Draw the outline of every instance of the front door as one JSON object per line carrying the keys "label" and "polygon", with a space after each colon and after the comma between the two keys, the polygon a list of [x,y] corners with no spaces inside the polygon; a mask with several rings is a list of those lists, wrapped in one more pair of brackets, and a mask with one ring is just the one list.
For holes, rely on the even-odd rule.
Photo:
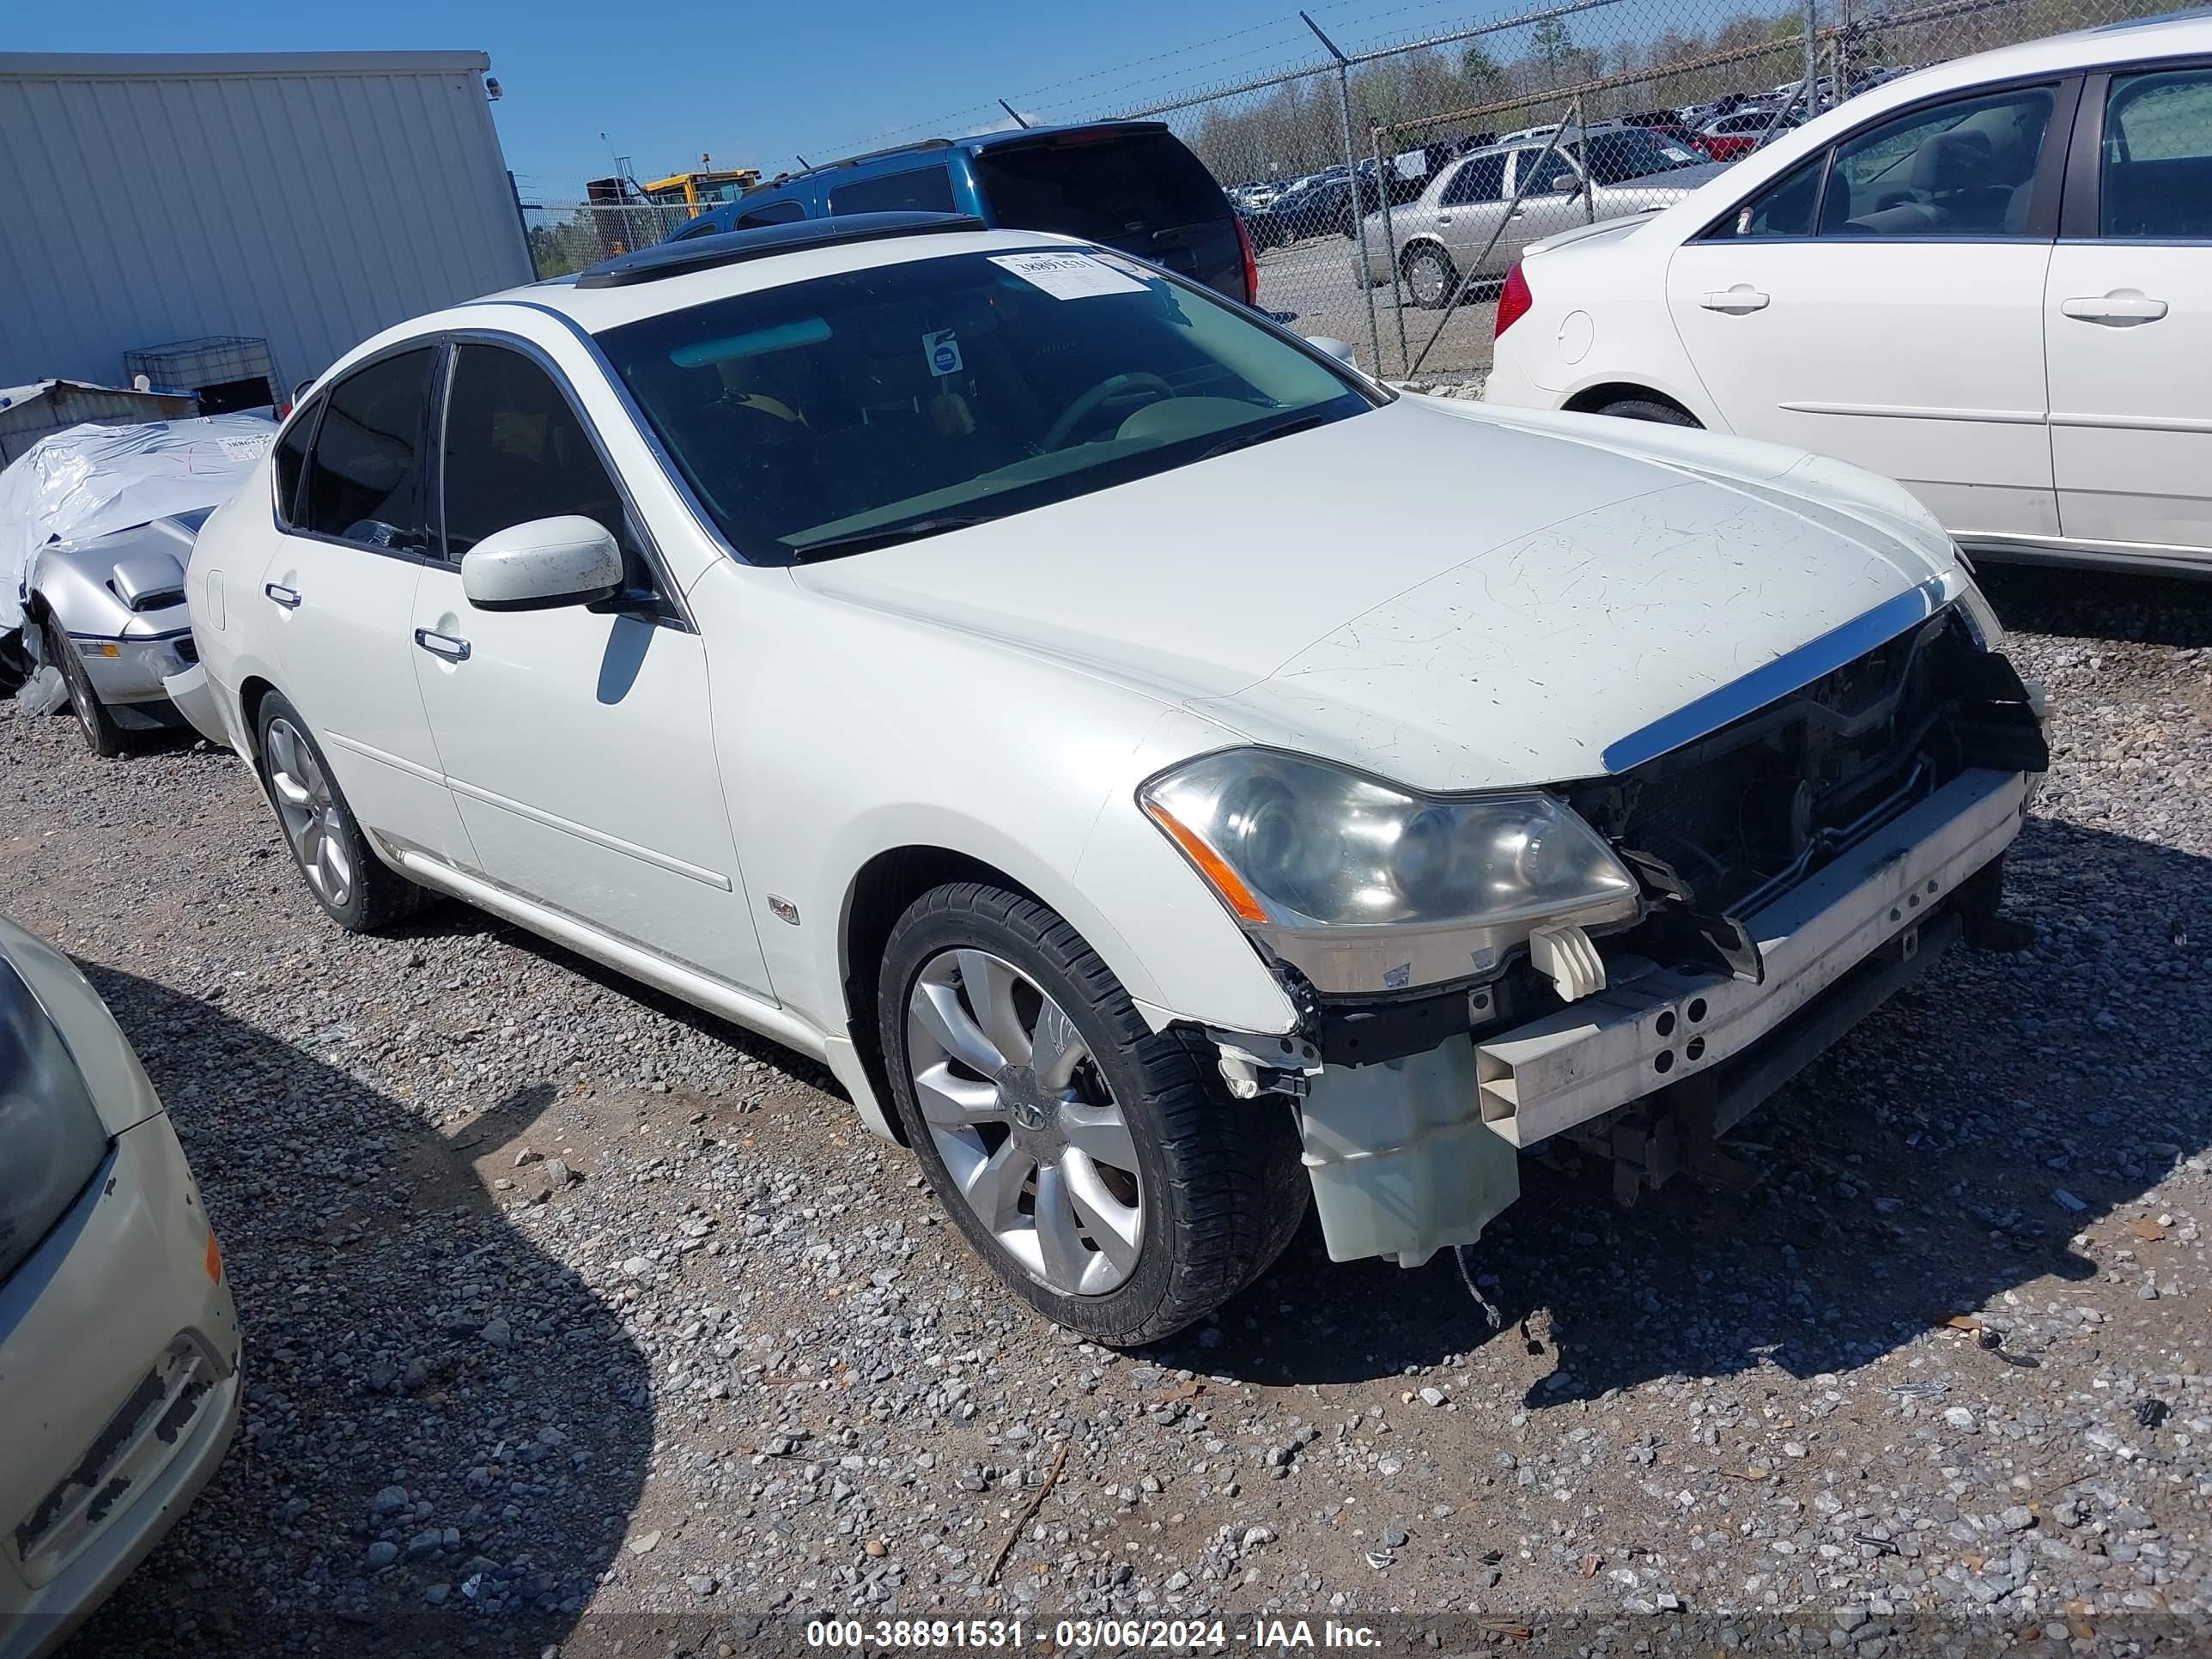
{"label": "front door", "polygon": [[[447,405],[442,463],[443,559],[424,568],[411,619],[414,670],[450,786],[484,874],[511,890],[662,957],[757,994],[767,990],[763,961],[737,858],[712,738],[707,653],[649,550],[643,531],[570,398],[540,361],[503,344],[465,341],[455,348]],[[616,611],[574,605],[514,612],[477,610],[464,597],[459,560],[485,535],[527,521],[568,514],[596,519],[623,543],[633,591]]]}
{"label": "front door", "polygon": [[2074,167],[2081,224],[2069,223],[2049,269],[2045,316],[2051,397],[2051,434],[2061,532],[2069,541],[2199,550],[2212,549],[2212,64],[2114,71],[2102,92],[2101,137],[2094,167]]}
{"label": "front door", "polygon": [[450,861],[468,862],[470,847],[440,770],[439,758],[416,681],[410,634],[416,584],[430,548],[427,468],[429,396],[436,349],[423,347],[375,360],[337,381],[295,426],[308,443],[295,480],[280,455],[286,495],[276,548],[256,591],[231,602],[267,607],[279,623],[274,636],[283,693],[307,726],[361,825],[383,840],[425,848]]}
{"label": "front door", "polygon": [[2043,295],[2051,258],[2063,139],[2062,82],[1985,93],[1910,110],[1851,136],[1807,161],[1674,252],[1668,275],[1669,313],[1711,398],[1733,431],[1828,453],[1899,479],[1956,533],[2052,534],[2057,529],[2043,355]]}

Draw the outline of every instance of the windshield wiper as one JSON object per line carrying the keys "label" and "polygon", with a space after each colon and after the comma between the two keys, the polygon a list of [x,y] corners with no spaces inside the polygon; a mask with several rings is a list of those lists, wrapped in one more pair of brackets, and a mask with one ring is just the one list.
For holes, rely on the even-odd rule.
{"label": "windshield wiper", "polygon": [[959,529],[970,527],[989,521],[986,515],[933,516],[886,527],[858,531],[804,544],[793,550],[793,556],[799,563],[898,544]]}
{"label": "windshield wiper", "polygon": [[1203,451],[1197,459],[1201,461],[1330,422],[1334,417],[1323,412],[1295,418],[1236,434]]}

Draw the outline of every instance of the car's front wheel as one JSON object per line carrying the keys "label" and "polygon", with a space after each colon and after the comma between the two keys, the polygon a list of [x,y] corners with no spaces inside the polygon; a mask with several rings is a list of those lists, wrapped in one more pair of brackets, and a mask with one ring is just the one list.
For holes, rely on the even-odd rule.
{"label": "car's front wheel", "polygon": [[1062,918],[1030,898],[981,884],[940,886],[917,901],[893,929],[879,973],[879,1035],[902,1126],[930,1182],[975,1249],[1045,1316],[1103,1343],[1130,1346],[1164,1337],[1211,1312],[1259,1276],[1289,1243],[1304,1211],[1308,1190],[1291,1114],[1282,1103],[1232,1102],[1196,1044],[1148,1027],[1109,969]]}
{"label": "car's front wheel", "polygon": [[425,894],[375,858],[321,750],[296,709],[280,693],[265,696],[258,712],[258,752],[264,781],[289,846],[310,892],[328,915],[348,931],[367,933],[392,924],[418,909]]}
{"label": "car's front wheel", "polygon": [[49,615],[42,623],[45,653],[63,677],[72,709],[88,746],[98,757],[112,758],[123,754],[126,741],[122,729],[98,696],[77,649],[57,619]]}

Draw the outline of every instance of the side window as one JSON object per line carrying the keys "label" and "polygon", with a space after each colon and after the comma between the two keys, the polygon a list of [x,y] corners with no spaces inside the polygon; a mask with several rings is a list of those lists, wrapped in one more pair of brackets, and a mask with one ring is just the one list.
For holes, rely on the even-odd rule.
{"label": "side window", "polygon": [[702,216],[679,231],[672,240],[691,240],[721,233],[724,228],[715,217]]}
{"label": "side window", "polygon": [[330,391],[313,446],[298,523],[303,530],[397,551],[423,552],[430,546],[422,463],[428,393],[436,351],[427,346],[380,360],[354,373]]}
{"label": "side window", "polygon": [[579,514],[609,529],[623,548],[632,586],[651,586],[618,489],[570,401],[543,368],[520,352],[493,345],[463,343],[457,350],[447,401],[441,474],[446,557],[456,561],[478,541],[497,531],[538,519]]}
{"label": "side window", "polygon": [[319,400],[299,414],[278,443],[274,453],[274,495],[280,521],[289,526],[296,522],[299,507],[299,489],[309,447],[323,409]]}
{"label": "side window", "polygon": [[795,198],[787,197],[763,205],[738,215],[732,225],[733,229],[745,229],[802,220],[807,216],[802,203]]}
{"label": "side window", "polygon": [[2037,87],[1982,95],[1911,111],[1838,144],[1821,211],[1821,234],[1946,238],[2004,237],[2023,234],[2044,142],[2055,104],[2054,88]]}
{"label": "side window", "polygon": [[1577,174],[1568,156],[1555,149],[1547,158],[1540,148],[1520,151],[1522,170],[1536,169],[1523,193],[1524,198],[1558,192],[1571,187],[1577,181]]}
{"label": "side window", "polygon": [[1804,238],[1814,234],[1814,217],[1827,155],[1825,151],[1800,166],[1706,232],[1709,240],[1745,238]]}
{"label": "side window", "polygon": [[1478,156],[1464,163],[1445,186],[1439,200],[1442,206],[1460,206],[1504,199],[1506,158],[1505,155]]}
{"label": "side window", "polygon": [[951,212],[954,205],[949,173],[945,165],[937,164],[855,181],[833,191],[828,207],[831,215],[896,210]]}
{"label": "side window", "polygon": [[2110,239],[2212,240],[2212,69],[2197,68],[2114,76],[2110,84],[2103,132],[2099,234]]}

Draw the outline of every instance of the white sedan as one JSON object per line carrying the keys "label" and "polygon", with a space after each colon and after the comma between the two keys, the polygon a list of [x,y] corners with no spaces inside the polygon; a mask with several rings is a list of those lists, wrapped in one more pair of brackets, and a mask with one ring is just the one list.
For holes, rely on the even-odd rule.
{"label": "white sedan", "polygon": [[2212,18],[2186,14],[2012,46],[1894,79],[1778,140],[1656,218],[1554,238],[1529,250],[1501,306],[1489,401],[1524,407],[1600,410],[1773,440],[1838,456],[1903,481],[1972,553],[2155,571],[2212,571]]}
{"label": "white sedan", "polygon": [[0,1540],[0,1659],[31,1659],[57,1648],[172,1528],[219,1465],[236,1431],[242,1398],[240,1332],[221,1253],[179,1139],[137,1059],[98,995],[68,958],[39,939],[0,919],[0,1509],[9,1522]]}
{"label": "white sedan", "polygon": [[[208,521],[187,575],[193,625],[225,732],[261,778],[315,900],[347,928],[392,923],[428,890],[459,896],[827,1062],[872,1129],[906,1142],[979,1254],[1043,1313],[1106,1341],[1145,1341],[1207,1314],[1267,1266],[1316,1197],[1330,1252],[1413,1262],[1472,1238],[1516,1195],[1517,1150],[1686,1082],[1700,1135],[1725,1123],[1960,935],[1996,937],[1997,864],[2045,757],[2039,705],[1996,650],[1996,626],[1942,530],[1896,485],[1791,451],[1568,416],[1518,416],[1387,392],[1316,347],[1166,273],[1080,243],[927,215],[847,217],[678,243],[396,327],[337,362],[290,419],[262,477]],[[1295,499],[1299,514],[1255,524],[1249,503]]]}

